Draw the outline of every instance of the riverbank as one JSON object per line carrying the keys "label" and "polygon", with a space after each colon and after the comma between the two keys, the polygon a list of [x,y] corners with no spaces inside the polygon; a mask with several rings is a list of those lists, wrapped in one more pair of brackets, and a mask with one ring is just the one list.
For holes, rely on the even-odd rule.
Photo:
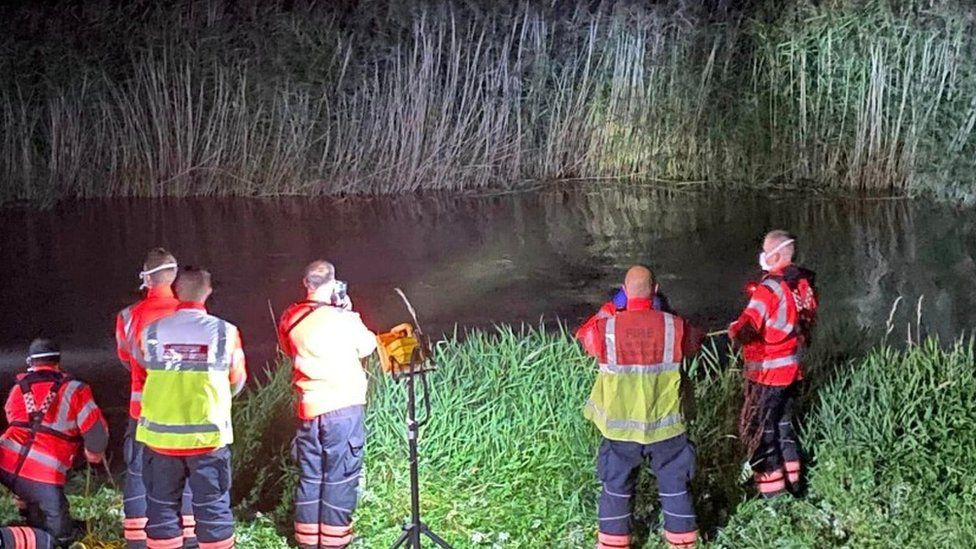
{"label": "riverbank", "polygon": [[651,181],[668,188],[708,184],[725,188],[790,182],[808,187],[906,194],[926,192],[954,200],[972,199],[976,159],[976,41],[972,17],[957,3],[895,2],[748,2],[746,10],[688,7],[685,1],[642,7],[595,3],[395,2],[372,0],[239,8],[234,4],[88,2],[72,6],[4,8],[0,16],[0,71],[13,76],[0,85],[0,202],[106,196],[373,194],[421,190],[505,189],[531,182],[586,178]]}
{"label": "riverbank", "polygon": [[[786,497],[770,502],[756,499],[742,481],[743,452],[735,439],[742,373],[715,347],[687,366],[697,404],[690,412],[691,434],[698,446],[699,468],[693,487],[703,533],[714,547],[930,546],[970,546],[976,539],[976,495],[967,473],[976,469],[976,440],[972,435],[976,406],[971,397],[976,388],[972,341],[941,345],[932,340],[899,351],[882,343],[867,351],[865,341],[827,333],[809,362],[800,422],[809,460],[809,493],[802,501]],[[595,534],[595,506],[599,488],[592,466],[598,435],[580,414],[593,377],[593,365],[564,332],[503,328],[443,340],[436,348],[440,368],[431,376],[433,416],[420,435],[423,504],[427,523],[457,547],[592,547]],[[287,368],[278,368],[262,386],[252,386],[235,411],[235,503],[243,529],[239,547],[278,547],[289,534],[294,473],[286,454],[292,414]],[[358,547],[381,547],[393,541],[408,510],[408,486],[402,386],[374,372],[370,397],[365,481],[357,519]],[[106,546],[116,548],[119,496],[102,491],[98,505],[87,505]],[[646,547],[658,547],[656,501],[646,495],[654,483],[645,477],[635,511]]]}

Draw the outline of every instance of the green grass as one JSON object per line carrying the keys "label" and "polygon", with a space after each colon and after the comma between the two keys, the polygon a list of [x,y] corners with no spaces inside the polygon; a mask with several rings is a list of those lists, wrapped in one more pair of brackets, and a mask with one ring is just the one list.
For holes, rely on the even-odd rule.
{"label": "green grass", "polygon": [[[692,436],[699,448],[699,471],[693,487],[703,530],[715,547],[968,547],[976,543],[976,489],[970,477],[975,468],[976,370],[972,341],[941,347],[933,340],[900,351],[883,344],[865,352],[865,339],[848,330],[842,346],[833,333],[820,338],[821,348],[810,360],[801,415],[803,441],[812,458],[806,499],[759,500],[741,483],[743,456],[735,437],[741,388],[741,371],[722,365],[725,353],[713,347],[687,366],[697,404],[690,410]],[[501,327],[445,339],[436,346],[439,369],[431,374],[433,415],[420,434],[422,499],[426,522],[456,547],[593,547],[596,527],[595,508],[599,488],[593,468],[598,435],[580,412],[596,371],[566,332]],[[241,547],[281,547],[289,535],[291,494],[295,475],[285,454],[293,419],[287,367],[281,366],[237,405],[235,431],[255,430],[255,436],[238,438],[235,499]],[[383,547],[395,540],[409,509],[403,386],[375,373],[371,381],[365,480],[356,517],[357,547]],[[72,496],[76,515],[92,519],[90,540],[118,542],[119,495],[103,487],[91,497]],[[644,547],[660,547],[658,514],[651,477],[644,475],[635,513]],[[85,493],[84,483],[74,482],[71,491]]]}
{"label": "green grass", "polygon": [[976,161],[976,26],[965,4],[949,1],[839,0],[831,2],[749,2],[746,11],[708,11],[694,2],[612,3],[459,1],[267,3],[240,10],[232,3],[114,3],[98,0],[71,7],[0,8],[0,73],[13,75],[0,85],[0,202],[99,196],[274,195],[476,189],[542,180],[589,178],[649,180],[664,187],[706,183],[728,186],[799,182],[818,188],[907,192],[931,190],[953,198],[972,197]]}

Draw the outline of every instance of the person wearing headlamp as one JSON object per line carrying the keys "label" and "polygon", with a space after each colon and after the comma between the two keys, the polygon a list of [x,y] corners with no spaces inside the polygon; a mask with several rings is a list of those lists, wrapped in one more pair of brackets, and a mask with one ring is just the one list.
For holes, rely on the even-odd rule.
{"label": "person wearing headlamp", "polygon": [[88,463],[101,463],[108,441],[108,427],[88,385],[72,377],[60,369],[61,355],[59,344],[49,339],[37,339],[30,344],[27,360],[27,372],[19,374],[4,406],[8,427],[0,438],[0,482],[12,492],[30,528],[0,530],[0,542],[7,536],[19,537],[30,547],[67,546],[76,534],[63,488],[75,457],[83,449]]}
{"label": "person wearing headlamp", "polygon": [[741,425],[743,437],[752,452],[750,461],[759,493],[765,497],[773,497],[790,490],[796,493],[800,490],[801,470],[800,448],[793,425],[793,413],[798,381],[802,380],[801,355],[809,340],[817,309],[813,272],[793,264],[796,238],[784,230],[773,230],[765,236],[759,263],[764,272],[761,282],[752,289],[749,303],[736,321],[729,326],[730,339],[742,346],[745,363],[746,392]]}
{"label": "person wearing headlamp", "polygon": [[[129,419],[125,433],[123,451],[127,469],[123,487],[124,537],[128,549],[141,549],[146,547],[146,493],[142,473],[142,466],[144,446],[135,439],[137,422],[141,413],[142,395],[147,373],[145,366],[141,361],[140,338],[144,328],[159,319],[174,314],[180,303],[172,288],[178,272],[178,263],[174,255],[163,248],[155,248],[148,251],[141,271],[138,276],[141,283],[140,290],[147,290],[143,299],[119,312],[116,318],[116,337],[118,358],[129,371],[130,385]],[[182,503],[182,519],[185,539],[193,540],[195,521],[192,508],[192,496],[187,484]]]}

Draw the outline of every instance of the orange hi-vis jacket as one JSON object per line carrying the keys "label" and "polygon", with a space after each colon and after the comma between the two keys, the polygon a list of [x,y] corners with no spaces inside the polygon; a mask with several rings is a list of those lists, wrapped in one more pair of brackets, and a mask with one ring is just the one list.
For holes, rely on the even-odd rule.
{"label": "orange hi-vis jacket", "polygon": [[376,349],[376,335],[365,326],[357,313],[317,301],[307,300],[293,305],[284,312],[279,323],[279,342],[283,352],[293,359],[293,383],[299,395],[298,415],[300,419],[309,420],[325,413],[348,407],[366,404],[367,378],[360,360],[370,355]]}
{"label": "orange hi-vis jacket", "polygon": [[812,315],[816,309],[816,299],[811,285],[803,278],[799,279],[798,287],[794,290],[784,278],[777,273],[766,276],[754,291],[748,305],[738,319],[730,325],[730,336],[734,338],[749,325],[758,335],[742,345],[745,362],[745,376],[750,380],[760,384],[772,386],[787,386],[802,377],[799,355],[803,336],[799,327],[801,306]]}
{"label": "orange hi-vis jacket", "polygon": [[145,327],[155,321],[176,311],[179,302],[170,286],[156,286],[149,289],[144,299],[120,311],[117,316],[115,333],[116,337],[118,358],[129,369],[131,382],[129,412],[130,417],[135,420],[139,418],[141,410],[142,392],[146,377],[146,368],[140,363],[141,352],[139,339]]}
{"label": "orange hi-vis jacket", "polygon": [[[0,469],[40,483],[63,485],[75,457],[81,449],[83,442],[90,461],[100,461],[108,440],[107,425],[89,387],[65,374],[55,365],[39,365],[17,376],[17,384],[12,388],[5,406],[5,413],[9,426],[0,438]],[[31,442],[31,410],[42,410],[47,407]],[[26,448],[27,454],[18,473],[17,469]],[[24,387],[30,392],[25,399]],[[52,393],[56,383],[58,388]]]}

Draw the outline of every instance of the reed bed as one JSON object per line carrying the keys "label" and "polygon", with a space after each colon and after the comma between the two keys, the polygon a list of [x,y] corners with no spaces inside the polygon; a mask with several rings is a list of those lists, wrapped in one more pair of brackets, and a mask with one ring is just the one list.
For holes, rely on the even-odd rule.
{"label": "reed bed", "polygon": [[97,1],[67,8],[72,18],[7,7],[0,21],[0,69],[11,77],[0,84],[0,201],[102,196],[268,195],[394,192],[509,187],[530,180],[597,178],[658,181],[665,185],[707,182],[725,187],[799,180],[820,188],[908,192],[936,189],[953,196],[971,192],[976,119],[976,62],[973,20],[954,2],[798,2],[788,8],[715,11],[675,1],[641,7],[620,3],[390,2],[367,0],[355,3],[264,3],[247,8],[218,2],[139,3],[121,6]]}

